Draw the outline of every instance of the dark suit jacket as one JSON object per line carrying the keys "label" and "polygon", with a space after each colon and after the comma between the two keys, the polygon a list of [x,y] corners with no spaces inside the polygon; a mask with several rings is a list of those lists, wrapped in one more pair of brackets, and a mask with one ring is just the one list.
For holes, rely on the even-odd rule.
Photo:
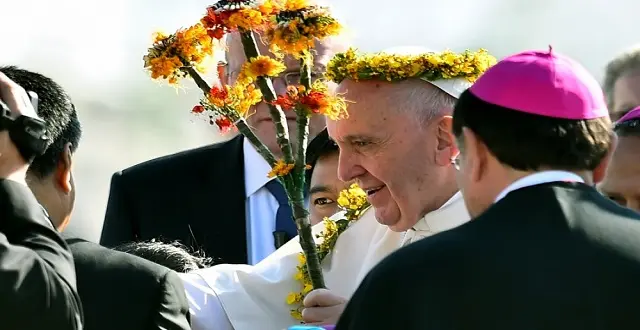
{"label": "dark suit jacket", "polygon": [[640,215],[619,206],[601,196],[592,188],[582,184],[552,183],[523,188],[510,193],[480,216],[465,225],[420,241],[401,249],[384,260],[370,272],[354,295],[339,322],[337,329],[510,329],[607,330],[640,328],[640,313],[638,309],[640,290]]}
{"label": "dark suit jacket", "polygon": [[110,248],[126,242],[159,238],[172,241],[177,240],[190,247],[203,249],[206,254],[218,262],[231,263],[247,263],[247,251],[245,209],[243,138],[239,136],[226,142],[178,153],[149,161],[124,170],[113,175],[109,199],[100,243]]}
{"label": "dark suit jacket", "polygon": [[76,278],[71,254],[63,240],[59,237],[43,210],[27,186],[14,182],[0,179],[0,328],[4,330],[39,330],[43,329],[58,330],[82,329],[82,312],[79,298],[76,291]]}
{"label": "dark suit jacket", "polygon": [[78,288],[84,311],[85,330],[150,330],[154,329],[173,330],[185,330],[190,329],[188,321],[188,304],[182,283],[176,273],[165,267],[135,256],[122,252],[111,250],[91,242],[73,238],[66,240],[73,254],[77,274]]}

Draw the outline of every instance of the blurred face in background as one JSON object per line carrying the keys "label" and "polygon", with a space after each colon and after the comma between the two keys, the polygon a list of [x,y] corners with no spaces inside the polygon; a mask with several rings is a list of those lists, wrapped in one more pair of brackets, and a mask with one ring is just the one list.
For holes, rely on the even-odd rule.
{"label": "blurred face in background", "polygon": [[[275,127],[271,118],[268,105],[263,102],[253,108],[248,115],[247,122],[261,140],[276,156],[281,157],[282,153],[277,143]],[[222,77],[223,83],[233,84],[236,80],[246,59],[240,37],[236,34],[230,34],[227,41],[227,60],[226,77]],[[277,95],[285,94],[287,85],[298,85],[300,78],[300,61],[286,56],[284,61],[287,68],[278,78],[272,78],[275,91]],[[330,40],[323,43],[316,43],[312,80],[321,78],[328,62],[334,54],[335,48]],[[323,115],[315,114],[310,117],[308,142],[312,140],[325,126],[325,119]],[[297,136],[297,128],[295,124],[296,114],[292,111],[285,111],[290,137]],[[264,42],[261,41],[260,36],[255,36],[261,54],[272,56]],[[330,92],[335,90],[335,84],[329,83]]]}
{"label": "blurred face in background", "polygon": [[640,212],[640,136],[631,135],[619,137],[618,143],[607,168],[605,177],[599,186],[599,190],[607,197],[621,205]]}
{"label": "blurred face in background", "polygon": [[348,188],[352,182],[344,182],[339,179],[337,175],[338,165],[338,151],[322,156],[317,161],[312,172],[309,192],[310,200],[310,221],[312,225],[319,223],[326,217],[330,217],[339,211],[337,200],[341,191]]}
{"label": "blurred face in background", "polygon": [[639,105],[640,105],[640,70],[634,70],[627,73],[616,80],[613,89],[613,98],[612,102],[614,105],[613,109],[609,109],[610,111],[612,120],[617,120],[632,109]]}

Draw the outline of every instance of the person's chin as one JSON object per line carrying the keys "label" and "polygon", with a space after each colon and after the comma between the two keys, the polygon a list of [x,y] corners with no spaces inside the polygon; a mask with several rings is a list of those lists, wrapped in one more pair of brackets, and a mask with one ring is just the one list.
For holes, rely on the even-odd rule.
{"label": "person's chin", "polygon": [[374,206],[376,220],[381,224],[389,227],[390,229],[396,231],[392,228],[398,225],[397,216],[393,215],[390,211],[388,206],[384,206],[376,207]]}

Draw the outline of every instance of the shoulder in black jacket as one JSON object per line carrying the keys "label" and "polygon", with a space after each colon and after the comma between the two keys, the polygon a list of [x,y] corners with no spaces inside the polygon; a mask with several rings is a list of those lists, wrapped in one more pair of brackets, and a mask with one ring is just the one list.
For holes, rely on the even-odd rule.
{"label": "shoulder in black jacket", "polygon": [[55,230],[39,204],[27,186],[16,182],[0,179],[0,328],[4,330],[82,330],[82,312],[79,298],[76,292],[76,279],[72,257],[65,243]]}
{"label": "shoulder in black jacket", "polygon": [[74,258],[78,282],[78,290],[83,306],[85,318],[85,330],[145,330],[149,329],[180,330],[190,329],[188,321],[188,304],[182,283],[177,274],[168,268],[127,253],[111,250],[94,243],[70,237],[67,241]]}

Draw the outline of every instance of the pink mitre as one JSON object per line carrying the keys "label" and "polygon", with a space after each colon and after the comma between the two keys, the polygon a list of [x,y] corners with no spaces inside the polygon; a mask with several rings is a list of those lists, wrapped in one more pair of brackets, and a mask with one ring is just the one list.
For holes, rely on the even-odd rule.
{"label": "pink mitre", "polygon": [[627,121],[636,119],[640,119],[640,106],[638,106],[630,111],[622,117],[616,122],[616,124],[620,124]]}
{"label": "pink mitre", "polygon": [[[432,81],[422,78],[418,78],[429,83],[455,98],[458,99],[462,93],[473,84],[465,79],[460,78],[448,79],[441,79]],[[411,46],[404,46],[402,47],[396,47],[387,49],[381,52],[388,54],[396,55],[415,56],[422,55],[428,53],[439,53],[437,52],[423,47]]]}
{"label": "pink mitre", "polygon": [[471,94],[488,103],[530,114],[549,117],[573,120],[587,120],[609,116],[603,92],[595,78],[580,64],[566,56],[556,53],[549,46],[549,51],[526,51],[505,58],[487,70],[473,85],[470,89]]}

